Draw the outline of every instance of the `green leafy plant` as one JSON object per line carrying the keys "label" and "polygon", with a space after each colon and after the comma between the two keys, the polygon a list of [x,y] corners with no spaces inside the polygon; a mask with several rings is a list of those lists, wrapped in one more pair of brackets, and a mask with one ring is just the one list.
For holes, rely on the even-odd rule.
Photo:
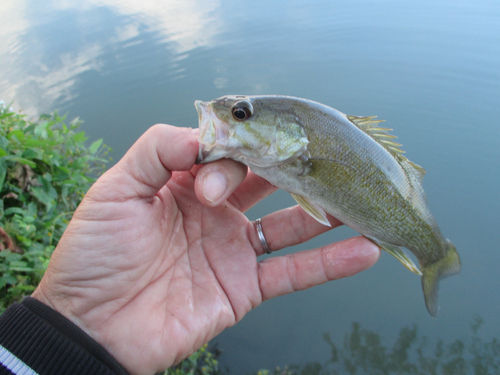
{"label": "green leafy plant", "polygon": [[175,366],[168,369],[163,375],[217,375],[221,374],[218,364],[217,358],[218,354],[218,350],[210,351],[207,349],[207,345],[205,345],[192,355]]}
{"label": "green leafy plant", "polygon": [[50,115],[41,115],[38,121],[28,121],[24,115],[16,113],[0,102],[0,313],[13,302],[17,301],[34,290],[43,276],[52,253],[80,201],[96,177],[104,171],[105,163],[109,160],[106,156],[110,149],[102,143],[102,139],[92,143],[89,147],[85,146],[86,137],[84,132],[78,130],[81,122],[77,119],[66,125],[65,119],[56,112]]}

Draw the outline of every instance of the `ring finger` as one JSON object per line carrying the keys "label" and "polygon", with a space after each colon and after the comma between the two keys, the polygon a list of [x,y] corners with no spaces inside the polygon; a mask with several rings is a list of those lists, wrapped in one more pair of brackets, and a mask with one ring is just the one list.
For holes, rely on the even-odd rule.
{"label": "ring finger", "polygon": [[265,254],[265,242],[271,251],[276,251],[289,246],[293,246],[307,241],[331,229],[343,225],[340,221],[327,214],[331,227],[326,226],[318,222],[304,211],[301,207],[297,205],[265,216],[261,220],[261,232],[263,236],[264,242],[262,242],[258,232],[257,227],[253,222],[249,222],[247,229],[248,237],[256,252],[257,256]]}

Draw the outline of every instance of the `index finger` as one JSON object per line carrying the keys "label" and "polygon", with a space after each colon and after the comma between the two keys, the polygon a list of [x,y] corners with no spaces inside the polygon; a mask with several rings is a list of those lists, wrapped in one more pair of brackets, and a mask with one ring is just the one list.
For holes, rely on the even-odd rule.
{"label": "index finger", "polygon": [[219,205],[226,200],[239,210],[244,212],[278,189],[262,178],[251,172],[248,167],[240,163],[230,159],[221,159],[203,165],[199,165],[192,169],[192,173],[196,175],[195,187],[195,191],[199,201],[206,206],[213,207]]}
{"label": "index finger", "polygon": [[221,159],[204,165],[191,171],[196,174],[195,187],[195,192],[199,201],[203,204],[210,207],[214,207],[225,201],[245,178],[247,174],[248,168],[242,164],[230,159]]}
{"label": "index finger", "polygon": [[237,188],[229,198],[228,201],[241,211],[245,212],[257,203],[279,189],[278,188],[259,176],[249,170],[249,171],[245,179]]}

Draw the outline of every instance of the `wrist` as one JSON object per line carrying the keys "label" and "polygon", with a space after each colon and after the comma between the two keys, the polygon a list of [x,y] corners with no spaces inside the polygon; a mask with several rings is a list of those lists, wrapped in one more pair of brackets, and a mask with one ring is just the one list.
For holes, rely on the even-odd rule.
{"label": "wrist", "polygon": [[70,321],[77,326],[82,330],[88,335],[94,339],[95,339],[94,335],[90,331],[82,322],[80,319],[79,319],[67,309],[66,309],[60,304],[58,304],[49,297],[48,293],[45,293],[42,287],[43,279],[42,282],[35,290],[31,295],[31,298],[36,300],[49,307]]}

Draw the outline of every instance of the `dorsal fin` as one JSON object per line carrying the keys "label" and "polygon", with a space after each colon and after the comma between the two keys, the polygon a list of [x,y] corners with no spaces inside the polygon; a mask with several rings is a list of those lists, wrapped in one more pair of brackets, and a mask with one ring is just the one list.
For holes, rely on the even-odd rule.
{"label": "dorsal fin", "polygon": [[426,172],[424,168],[408,160],[408,161],[411,166],[413,170],[413,171],[421,183],[422,183],[424,177]]}
{"label": "dorsal fin", "polygon": [[391,141],[396,138],[398,137],[387,133],[393,129],[380,127],[377,125],[385,120],[375,120],[376,116],[364,117],[346,115],[351,122],[381,145],[394,156],[399,156],[405,152],[400,149],[401,144]]}
{"label": "dorsal fin", "polygon": [[418,165],[410,161],[402,155],[404,151],[400,149],[401,144],[392,141],[396,136],[387,133],[388,131],[392,131],[392,129],[379,127],[378,124],[385,120],[374,120],[377,116],[363,117],[346,115],[349,120],[360,129],[368,135],[387,150],[401,164],[406,164],[416,176],[421,183],[425,174],[425,169]]}
{"label": "dorsal fin", "polygon": [[414,174],[417,178],[421,185],[423,183],[423,179],[425,175],[426,172],[424,168],[410,161],[406,158],[405,159],[400,161],[400,165],[408,172],[406,173],[410,172]]}

